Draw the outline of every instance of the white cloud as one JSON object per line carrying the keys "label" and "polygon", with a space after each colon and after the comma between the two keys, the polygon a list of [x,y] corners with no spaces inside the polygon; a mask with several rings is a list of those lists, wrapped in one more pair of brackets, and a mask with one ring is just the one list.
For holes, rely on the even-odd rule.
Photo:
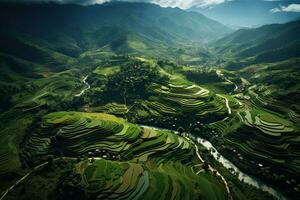
{"label": "white cloud", "polygon": [[84,5],[101,4],[107,2],[115,1],[132,2],[141,2],[152,3],[157,4],[163,7],[178,7],[183,9],[187,9],[193,7],[193,6],[200,7],[206,7],[222,3],[226,1],[232,1],[230,0],[15,0],[13,1],[25,2],[23,1],[40,2],[49,2],[68,3],[74,3]]}
{"label": "white cloud", "polygon": [[178,7],[183,9],[187,9],[192,7],[195,6],[200,7],[204,7],[213,5],[222,3],[226,0],[147,0],[149,1],[144,1],[147,2],[154,3],[164,7]]}
{"label": "white cloud", "polygon": [[287,6],[280,6],[280,8],[274,8],[270,10],[270,11],[274,13],[279,12],[300,12],[300,4],[291,4]]}
{"label": "white cloud", "polygon": [[[203,1],[196,6],[201,7],[205,7],[214,5],[224,3],[226,0],[203,0]],[[231,1],[229,0],[227,0],[227,1]]]}
{"label": "white cloud", "polygon": [[183,9],[187,9],[193,7],[193,6],[200,7],[205,7],[214,5],[222,3],[226,1],[231,1],[229,0],[118,0],[120,1],[139,2],[144,2],[157,4],[163,7],[178,7]]}
{"label": "white cloud", "polygon": [[280,12],[281,12],[281,9],[279,8],[274,8],[269,11],[273,13]]}

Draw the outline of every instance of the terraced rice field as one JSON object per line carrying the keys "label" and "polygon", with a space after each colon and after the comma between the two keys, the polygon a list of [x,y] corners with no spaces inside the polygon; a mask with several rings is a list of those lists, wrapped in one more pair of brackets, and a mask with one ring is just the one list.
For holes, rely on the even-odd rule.
{"label": "terraced rice field", "polygon": [[241,126],[242,123],[239,117],[237,116],[233,116],[231,117],[227,117],[222,120],[211,123],[207,126],[211,129],[217,131],[220,135],[224,135],[228,134],[232,132]]}
{"label": "terraced rice field", "polygon": [[161,164],[122,162],[111,161],[102,159],[98,159],[91,163],[88,161],[83,161],[77,164],[75,168],[75,172],[81,175],[81,180],[77,187],[84,188],[88,193],[93,195],[100,199],[151,199],[155,198],[160,199],[198,199],[200,196],[205,199],[226,199],[226,194],[223,190],[223,186],[220,188],[215,187],[221,183],[213,177],[213,175],[205,172],[195,175],[190,168],[172,162]]}
{"label": "terraced rice field", "polygon": [[300,123],[300,115],[295,112],[296,111],[290,110],[289,114],[288,112],[289,117],[292,121],[296,123]]}
{"label": "terraced rice field", "polygon": [[[29,138],[23,150],[23,158],[28,161],[41,157],[50,153],[55,155],[56,153],[74,157],[88,155],[93,158],[82,160],[75,165],[74,172],[80,175],[80,181],[73,184],[72,187],[77,187],[83,189],[86,193],[99,199],[150,199],[154,198],[163,199],[196,199],[200,198],[209,199],[226,199],[227,195],[222,180],[220,180],[211,173],[204,170],[200,173],[195,173],[193,170],[194,166],[200,166],[201,161],[195,156],[195,147],[190,141],[185,138],[168,131],[156,130],[148,128],[144,128],[127,122],[123,119],[108,114],[90,113],[68,112],[50,113],[44,117],[40,125],[41,129],[35,130],[33,135]],[[55,152],[58,148],[60,152]],[[49,139],[54,137],[57,139]]]}
{"label": "terraced rice field", "polygon": [[224,99],[211,93],[207,90],[196,85],[176,85],[172,84],[166,85],[152,84],[150,88],[153,94],[148,100],[143,102],[143,108],[154,116],[161,115],[163,116],[168,115],[178,116],[183,115],[191,115],[200,118],[205,118],[208,114],[221,115],[226,115],[227,110],[225,104]]}
{"label": "terraced rice field", "polygon": [[[41,133],[35,133],[28,139],[27,144],[23,151],[23,156],[27,158],[41,156],[51,152],[53,147],[59,147],[64,154],[69,155],[84,155],[97,149],[105,150],[109,152],[113,155],[121,155],[122,159],[126,159],[132,156],[140,160],[146,161],[150,157],[155,157],[157,160],[163,157],[162,162],[167,158],[171,160],[175,158],[177,160],[187,160],[194,156],[194,148],[188,141],[169,132],[164,132],[146,129],[130,123],[125,122],[123,119],[106,114],[81,113],[69,112],[64,113],[53,113],[45,116],[43,120]],[[51,143],[50,138],[55,137],[56,141]],[[45,132],[51,133],[48,136]],[[175,153],[177,157],[171,155]]]}
{"label": "terraced rice field", "polygon": [[109,103],[103,106],[95,107],[92,108],[93,111],[100,112],[109,113],[107,114],[123,115],[127,113],[128,111],[128,110],[127,106],[123,104],[113,103]]}
{"label": "terraced rice field", "polygon": [[133,196],[140,197],[139,193],[142,195],[149,186],[149,179],[148,174],[143,168],[141,164],[131,163],[126,162],[122,163],[100,159],[97,159],[92,165],[89,161],[85,161],[81,162],[76,165],[76,173],[82,174],[80,185],[89,193],[98,193],[98,198],[105,199],[118,199],[122,197],[128,197]]}
{"label": "terraced rice field", "polygon": [[264,133],[269,135],[272,136],[276,136],[278,137],[286,133],[291,133],[295,130],[294,129],[291,124],[284,120],[273,116],[274,115],[262,113],[264,114],[258,114],[254,111],[250,112],[249,110],[246,110],[240,114],[243,119],[244,123],[249,126],[254,127],[258,129]]}
{"label": "terraced rice field", "polygon": [[100,66],[102,67],[98,67],[92,72],[94,73],[101,76],[105,76],[106,77],[114,74],[119,72],[120,70],[120,66],[110,66],[106,67]]}
{"label": "terraced rice field", "polygon": [[10,157],[11,155],[9,153],[5,152],[0,152],[0,164],[1,162],[0,167],[1,165],[0,175],[4,174],[9,171],[9,170],[11,166],[9,164]]}
{"label": "terraced rice field", "polygon": [[[232,147],[237,149],[239,153],[252,159],[257,160],[265,165],[269,166],[278,173],[289,174],[290,178],[299,176],[300,147],[296,144],[300,141],[300,138],[297,133],[296,127],[290,122],[286,120],[265,111],[253,109],[254,110],[244,110],[237,115],[240,117],[241,128],[233,133],[226,134],[226,143]],[[282,172],[278,172],[280,168]],[[221,125],[219,129],[222,129]]]}
{"label": "terraced rice field", "polygon": [[39,135],[35,134],[33,134],[27,142],[26,147],[26,148],[22,153],[23,157],[24,157],[27,159],[31,159],[32,155],[39,156],[47,155],[47,154],[51,152],[50,146],[51,144],[50,138],[44,137],[40,137]]}
{"label": "terraced rice field", "polygon": [[233,134],[229,134],[227,138],[227,143],[238,150],[242,154],[260,161],[265,165],[271,166],[278,170],[279,168],[287,172],[292,177],[298,177],[300,168],[299,166],[300,150],[297,144],[300,140],[299,137],[283,136],[283,138],[279,139],[275,137],[265,134],[261,134],[261,132],[254,131],[248,130],[250,131],[243,131],[237,132]]}

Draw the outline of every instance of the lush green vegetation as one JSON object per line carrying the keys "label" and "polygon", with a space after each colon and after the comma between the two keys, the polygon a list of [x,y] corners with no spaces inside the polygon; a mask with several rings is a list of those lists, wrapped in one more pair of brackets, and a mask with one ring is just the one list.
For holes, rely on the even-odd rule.
{"label": "lush green vegetation", "polygon": [[[155,182],[160,182],[165,179],[182,187],[183,182],[198,185],[196,191],[184,193],[179,192],[180,195],[199,195],[207,199],[224,197],[224,190],[213,197],[211,192],[204,190],[203,181],[215,187],[216,182],[200,172],[199,183],[190,176],[200,170],[197,161],[193,144],[183,138],[177,136],[170,132],[162,132],[139,127],[113,115],[122,116],[132,122],[158,126],[180,131],[185,130],[213,141],[222,153],[230,158],[243,169],[256,165],[247,172],[262,176],[266,181],[273,180],[278,184],[286,184],[287,179],[290,183],[298,174],[297,161],[299,157],[297,147],[298,129],[294,122],[284,119],[283,115],[270,110],[261,103],[253,102],[251,98],[247,99],[247,95],[251,96],[252,89],[248,82],[237,73],[224,70],[198,69],[187,66],[179,66],[170,62],[164,62],[138,57],[118,57],[114,56],[91,69],[87,81],[91,87],[79,97],[75,95],[85,88],[84,84],[71,82],[84,79],[75,69],[53,74],[46,78],[30,81],[38,84],[35,88],[36,92],[22,96],[14,96],[15,100],[21,102],[8,111],[1,115],[6,118],[17,113],[27,113],[28,117],[27,128],[18,133],[20,146],[12,146],[18,143],[10,142],[4,142],[4,147],[15,148],[14,152],[20,152],[20,158],[14,161],[17,157],[4,151],[1,157],[8,165],[3,167],[3,177],[17,168],[16,178],[25,171],[19,170],[20,165],[30,168],[48,161],[50,154],[58,158],[62,156],[84,159],[69,169],[74,173],[82,174],[75,183],[70,184],[75,177],[70,174],[67,189],[73,191],[87,191],[92,196],[102,195],[106,198],[115,198],[118,193],[110,197],[114,190],[108,190],[105,194],[95,188],[108,188],[107,184],[116,184],[113,189],[123,188],[120,178],[126,175],[126,171],[133,165],[141,166],[141,173],[136,177],[146,177],[145,173]],[[117,170],[114,177],[102,175],[107,178],[107,182],[102,178],[91,179],[97,171],[97,162],[109,162],[113,166],[122,162],[125,168],[111,168]],[[143,188],[147,182],[140,182],[137,178],[125,192],[128,196],[142,192],[151,195],[162,193],[151,187]],[[174,178],[175,174],[168,174],[173,170],[179,170],[178,165],[181,170],[189,169],[191,174],[178,178]],[[46,114],[52,111],[64,110],[70,110],[78,109],[86,112],[57,112]],[[167,170],[163,172],[159,170],[161,165],[167,165]],[[6,141],[16,136],[17,131],[13,131]],[[274,171],[279,164],[281,170]],[[166,194],[175,190],[170,188]],[[190,184],[187,188],[196,188]],[[287,163],[287,158],[294,158]],[[68,83],[70,79],[70,86],[64,86]],[[266,162],[265,157],[271,158]],[[207,72],[207,79],[203,78]],[[201,81],[196,80],[199,75]],[[16,163],[12,169],[12,162]],[[82,165],[82,169],[75,167]],[[211,84],[211,81],[220,85]],[[90,156],[90,161],[85,159]],[[236,153],[232,154],[233,149]],[[195,198],[191,196],[186,198]]]}
{"label": "lush green vegetation", "polygon": [[[74,183],[74,175],[69,175],[64,186],[84,191],[88,196],[109,199],[113,199],[126,197],[131,198],[138,198],[142,196],[148,199],[154,196],[167,198],[170,194],[173,199],[181,199],[182,197],[190,199],[200,198],[207,199],[226,199],[226,193],[222,181],[215,177],[213,174],[202,169],[201,165],[201,161],[195,156],[195,149],[193,143],[186,139],[171,132],[163,131],[159,131],[147,128],[143,128],[125,121],[112,115],[97,113],[59,112],[46,115],[34,130],[30,138],[26,141],[22,152],[22,156],[25,162],[30,165],[34,163],[39,164],[45,162],[47,155],[52,154],[56,157],[66,156],[71,157],[83,158],[83,160],[77,163],[74,167],[72,173],[77,177]],[[194,172],[194,165],[197,170],[204,170],[199,174]],[[89,155],[89,160],[85,159]],[[160,187],[162,183],[165,187]]]}
{"label": "lush green vegetation", "polygon": [[[96,6],[58,5],[54,4],[16,5],[7,3],[0,8],[1,29],[0,38],[0,190],[5,199],[204,199],[227,199],[231,196],[235,199],[273,199],[270,195],[240,181],[238,177],[223,167],[196,141],[196,136],[208,139],[216,149],[243,171],[270,185],[292,199],[298,199],[300,191],[300,139],[299,54],[296,50],[299,45],[299,21],[278,25],[271,25],[249,30],[239,30],[216,41],[220,37],[230,32],[228,28],[199,14],[176,9],[138,3],[112,3]],[[148,128],[144,125],[169,129],[165,130]],[[202,44],[209,41],[209,49]]]}

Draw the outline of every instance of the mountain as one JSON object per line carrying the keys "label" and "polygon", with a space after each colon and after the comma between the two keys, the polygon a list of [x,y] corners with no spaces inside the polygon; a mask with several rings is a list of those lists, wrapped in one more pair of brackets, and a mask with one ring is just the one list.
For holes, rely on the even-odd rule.
{"label": "mountain", "polygon": [[[179,55],[185,59],[193,59],[185,55],[197,54],[202,51],[205,56],[207,51],[198,47],[204,43],[219,38],[232,30],[225,26],[198,13],[185,11],[177,8],[163,8],[153,4],[139,3],[125,3],[116,2],[98,5],[86,6],[67,4],[41,3],[30,4],[20,3],[0,3],[0,62],[1,66],[0,73],[0,94],[14,94],[21,90],[19,86],[25,86],[25,82],[38,79],[42,79],[56,73],[71,69],[97,65],[109,57],[119,54],[145,56],[167,59],[180,59]],[[6,105],[6,99],[0,99],[1,105]]]}
{"label": "mountain", "polygon": [[[217,200],[233,199],[250,200],[299,199],[300,185],[300,84],[299,21],[265,26],[254,29],[242,29],[232,33],[229,28],[196,12],[188,12],[175,8],[162,8],[156,5],[141,3],[121,3],[114,2],[100,5],[88,6],[65,4],[0,4],[0,192],[0,199],[22,200],[33,199],[45,200],[80,199],[194,199]],[[64,3],[71,0],[57,0]]]}
{"label": "mountain", "polygon": [[214,50],[220,54],[224,55],[228,58],[233,58],[237,60],[241,63],[248,64],[254,63],[271,62],[275,62],[284,60],[295,57],[299,57],[300,53],[298,50],[300,47],[300,40],[299,36],[300,32],[300,20],[282,24],[277,24],[267,25],[254,29],[242,29],[235,32],[213,43]]}
{"label": "mountain", "polygon": [[[141,3],[128,3],[115,2],[98,5],[88,6],[84,6],[69,4],[64,5],[51,3],[45,4],[1,4],[0,10],[1,34],[1,41],[6,40],[5,36],[14,34],[18,37],[22,38],[26,37],[47,48],[67,56],[76,57],[86,51],[97,50],[109,51],[115,53],[145,53],[157,56],[161,55],[161,51],[168,53],[170,47],[196,43],[202,44],[221,37],[230,32],[229,28],[198,13],[185,11],[177,8],[163,8],[153,4]],[[1,43],[1,52],[5,51],[5,44]]]}
{"label": "mountain", "polygon": [[300,14],[296,12],[271,12],[271,9],[283,7],[296,2],[292,0],[276,1],[250,0],[235,0],[233,1],[226,1],[220,4],[215,5],[210,7],[194,7],[189,10],[198,12],[203,14],[208,17],[216,20],[222,23],[234,28],[239,27],[256,27],[267,24],[278,23],[285,23],[295,18],[300,16]]}

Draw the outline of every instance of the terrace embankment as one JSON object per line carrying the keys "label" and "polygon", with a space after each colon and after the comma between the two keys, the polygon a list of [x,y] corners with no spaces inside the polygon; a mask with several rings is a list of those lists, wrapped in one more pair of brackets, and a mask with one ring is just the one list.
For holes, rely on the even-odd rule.
{"label": "terrace embankment", "polygon": [[[96,113],[64,112],[51,113],[43,117],[41,124],[34,131],[32,135],[25,143],[22,153],[23,160],[30,165],[34,165],[44,162],[43,159],[51,154],[57,157],[62,155],[71,157],[82,158],[88,156],[89,158],[78,162],[74,167],[74,173],[79,175],[75,182],[73,176],[66,178],[63,182],[73,188],[83,190],[90,196],[95,196],[107,199],[120,199],[125,196],[129,198],[137,198],[141,196],[150,199],[150,198],[193,199],[197,198],[210,199],[227,199],[227,193],[222,180],[215,176],[211,171],[203,170],[201,161],[196,157],[195,148],[192,142],[185,138],[175,134],[170,131],[160,130],[156,130],[129,123],[125,120],[108,114]],[[160,187],[162,183],[165,187]]]}

